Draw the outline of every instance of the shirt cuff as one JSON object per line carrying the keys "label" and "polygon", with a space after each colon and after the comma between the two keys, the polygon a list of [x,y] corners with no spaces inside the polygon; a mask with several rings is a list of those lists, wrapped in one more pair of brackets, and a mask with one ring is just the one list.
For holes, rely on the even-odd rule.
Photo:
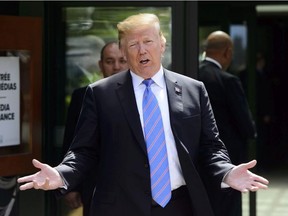
{"label": "shirt cuff", "polygon": [[230,188],[230,186],[224,182],[224,180],[228,174],[229,174],[232,169],[228,171],[224,176],[221,183],[221,188]]}

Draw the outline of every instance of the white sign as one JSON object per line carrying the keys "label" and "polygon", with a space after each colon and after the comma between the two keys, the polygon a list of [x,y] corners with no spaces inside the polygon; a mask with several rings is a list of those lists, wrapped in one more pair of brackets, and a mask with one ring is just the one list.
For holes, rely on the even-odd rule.
{"label": "white sign", "polygon": [[0,147],[9,146],[20,145],[20,76],[19,57],[0,57]]}

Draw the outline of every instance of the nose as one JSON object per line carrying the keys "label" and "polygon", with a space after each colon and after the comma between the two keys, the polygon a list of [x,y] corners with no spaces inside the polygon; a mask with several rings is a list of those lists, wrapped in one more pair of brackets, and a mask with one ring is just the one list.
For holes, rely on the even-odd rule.
{"label": "nose", "polygon": [[140,43],[139,46],[139,53],[141,54],[145,54],[146,50],[145,45],[142,43]]}
{"label": "nose", "polygon": [[115,61],[114,66],[114,71],[116,71],[120,70],[120,63],[117,61]]}

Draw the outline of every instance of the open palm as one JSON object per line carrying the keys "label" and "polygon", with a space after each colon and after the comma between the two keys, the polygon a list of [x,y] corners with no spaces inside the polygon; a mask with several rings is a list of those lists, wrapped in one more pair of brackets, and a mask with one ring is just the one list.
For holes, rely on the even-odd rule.
{"label": "open palm", "polygon": [[20,190],[25,190],[33,188],[35,189],[50,190],[56,189],[62,186],[63,186],[63,182],[59,173],[55,169],[50,166],[46,164],[44,164],[35,159],[33,159],[32,163],[36,168],[40,169],[40,171],[34,174],[20,178],[18,179],[18,183],[26,183],[20,186]]}
{"label": "open palm", "polygon": [[249,171],[249,169],[253,168],[256,164],[256,160],[253,160],[247,163],[244,163],[234,167],[227,175],[223,181],[231,187],[239,191],[244,192],[252,191],[256,191],[259,189],[267,189],[268,187],[269,181],[266,179]]}

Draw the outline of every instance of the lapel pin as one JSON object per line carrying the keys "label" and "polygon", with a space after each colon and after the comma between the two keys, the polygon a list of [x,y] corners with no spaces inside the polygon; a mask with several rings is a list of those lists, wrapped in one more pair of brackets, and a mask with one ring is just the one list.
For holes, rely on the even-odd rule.
{"label": "lapel pin", "polygon": [[177,95],[181,95],[181,88],[177,86],[175,86],[175,91]]}

